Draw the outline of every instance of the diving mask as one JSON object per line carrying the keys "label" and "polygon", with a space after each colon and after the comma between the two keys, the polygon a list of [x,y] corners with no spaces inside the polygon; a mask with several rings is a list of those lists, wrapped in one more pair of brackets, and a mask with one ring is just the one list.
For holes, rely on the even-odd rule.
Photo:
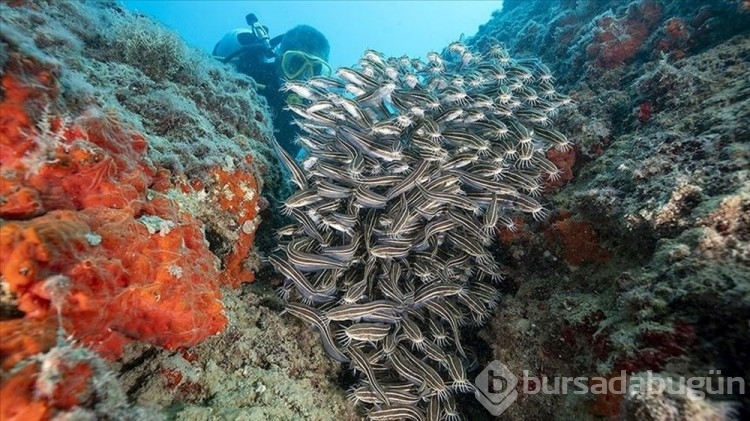
{"label": "diving mask", "polygon": [[305,80],[315,76],[330,76],[332,70],[329,64],[324,60],[316,56],[301,51],[291,50],[286,52],[282,55],[281,62],[281,69],[284,77],[288,80]]}

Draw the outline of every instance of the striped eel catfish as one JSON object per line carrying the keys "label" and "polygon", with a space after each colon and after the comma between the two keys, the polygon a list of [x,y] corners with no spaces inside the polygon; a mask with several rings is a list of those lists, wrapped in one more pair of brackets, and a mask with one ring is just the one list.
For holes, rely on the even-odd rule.
{"label": "striped eel catfish", "polygon": [[500,45],[479,53],[457,41],[440,53],[430,52],[426,60],[388,57],[372,49],[365,52],[357,66],[339,69],[333,76],[288,84],[287,89],[300,92],[304,103],[291,107],[304,134],[297,139],[308,155],[300,165],[277,146],[276,150],[296,189],[282,208],[297,221],[277,234],[283,241],[270,262],[285,279],[280,294],[287,302],[286,312],[318,330],[327,353],[359,374],[349,397],[372,420],[414,419],[460,419],[455,394],[474,391],[467,368],[472,366],[461,330],[466,325],[481,325],[499,304],[499,296],[493,284],[503,278],[490,250],[498,224],[512,229],[519,215],[541,220],[549,213],[540,197],[546,180],[556,180],[561,172],[545,155],[549,149],[568,149],[571,141],[553,126],[555,116],[572,101],[556,90],[547,69],[535,61],[512,59]]}

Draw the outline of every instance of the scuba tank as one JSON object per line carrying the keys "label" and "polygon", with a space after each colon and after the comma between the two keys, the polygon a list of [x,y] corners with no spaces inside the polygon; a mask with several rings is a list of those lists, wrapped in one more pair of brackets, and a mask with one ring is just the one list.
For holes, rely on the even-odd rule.
{"label": "scuba tank", "polygon": [[273,62],[275,58],[275,54],[272,47],[267,27],[261,24],[255,14],[251,13],[246,16],[246,22],[250,28],[237,28],[227,33],[215,46],[212,53],[215,57],[225,63],[238,59],[253,64],[267,64]]}

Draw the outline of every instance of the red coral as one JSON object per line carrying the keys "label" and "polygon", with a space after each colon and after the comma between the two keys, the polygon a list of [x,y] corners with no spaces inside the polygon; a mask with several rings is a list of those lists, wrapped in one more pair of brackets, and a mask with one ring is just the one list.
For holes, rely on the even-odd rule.
{"label": "red coral", "polygon": [[575,148],[570,148],[563,151],[554,148],[547,151],[546,157],[556,165],[560,169],[561,173],[559,177],[555,180],[549,179],[545,181],[545,188],[549,190],[555,189],[561,187],[573,179],[573,173],[572,169],[576,161],[577,153]]}
{"label": "red coral", "polygon": [[553,222],[550,227],[545,233],[545,237],[548,244],[559,249],[562,254],[563,259],[569,264],[573,266],[580,266],[593,263],[603,263],[610,259],[611,255],[609,251],[601,246],[598,236],[592,225],[587,222],[573,220],[569,213],[563,212],[557,221]]}
{"label": "red coral", "polygon": [[637,339],[638,349],[633,355],[621,357],[615,365],[616,371],[623,370],[631,373],[648,370],[660,371],[670,359],[684,355],[687,350],[696,341],[696,334],[693,326],[678,320],[671,331],[656,330],[643,332]]}
{"label": "red coral", "polygon": [[674,17],[665,22],[662,30],[663,36],[656,42],[656,52],[668,53],[671,58],[676,60],[685,57],[692,35],[691,31],[688,27],[687,23],[682,19]]}
{"label": "red coral", "polygon": [[661,16],[661,7],[653,1],[643,1],[643,2],[631,5],[626,16],[619,18],[611,16],[606,16],[598,20],[597,24],[598,30],[593,39],[586,49],[586,53],[596,67],[603,69],[612,69],[632,60],[640,49]]}
{"label": "red coral", "polygon": [[689,35],[685,22],[679,18],[673,17],[665,22],[665,32],[668,37],[674,39],[686,39]]}
{"label": "red coral", "polygon": [[179,402],[198,402],[202,396],[205,396],[206,392],[205,388],[200,384],[189,380],[188,376],[178,369],[174,369],[162,367],[158,370],[163,386],[178,395],[179,395]]}
{"label": "red coral", "polygon": [[519,241],[530,241],[530,235],[524,226],[524,218],[517,216],[512,218],[514,225],[512,229],[509,228],[500,224],[497,229],[497,239],[499,243],[504,246],[509,246]]}
{"label": "red coral", "polygon": [[588,408],[590,413],[596,416],[603,417],[608,417],[615,420],[620,415],[623,402],[625,398],[625,391],[628,385],[621,383],[628,381],[620,376],[620,372],[613,375],[605,377],[607,385],[611,385],[611,388],[603,386],[599,388],[603,393],[594,394],[594,400],[590,403]]}
{"label": "red coral", "polygon": [[641,123],[645,123],[649,121],[652,115],[653,109],[652,105],[650,101],[645,101],[639,105],[636,110],[636,115],[638,119]]}

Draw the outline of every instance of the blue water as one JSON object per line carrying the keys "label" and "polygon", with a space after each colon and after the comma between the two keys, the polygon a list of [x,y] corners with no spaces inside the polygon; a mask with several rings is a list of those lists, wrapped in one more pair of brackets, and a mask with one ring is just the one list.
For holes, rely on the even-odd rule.
{"label": "blue water", "polygon": [[252,12],[256,14],[262,24],[268,26],[271,38],[281,34],[299,24],[306,24],[315,27],[327,37],[331,46],[330,63],[334,69],[340,66],[350,66],[356,63],[365,49],[374,49],[390,56],[423,57],[428,51],[438,51],[462,36],[473,36],[480,25],[489,21],[492,12],[502,7],[502,0],[468,1],[215,1],[183,1],[125,0],[125,7],[151,16],[179,33],[187,43],[210,53],[216,43],[226,32],[239,27],[245,27],[245,15]]}

